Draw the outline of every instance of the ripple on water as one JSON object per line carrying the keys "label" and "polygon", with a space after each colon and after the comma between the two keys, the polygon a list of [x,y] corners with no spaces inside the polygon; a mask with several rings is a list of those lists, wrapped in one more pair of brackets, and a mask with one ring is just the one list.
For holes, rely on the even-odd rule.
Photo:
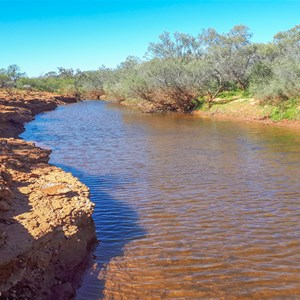
{"label": "ripple on water", "polygon": [[92,200],[96,203],[94,218],[100,243],[95,252],[97,257],[83,282],[83,286],[78,292],[77,299],[300,299],[300,151],[299,134],[289,130],[256,125],[239,125],[228,122],[204,120],[178,115],[144,115],[129,109],[93,101],[88,101],[62,107],[52,112],[42,114],[27,126],[23,136],[53,149],[51,161],[76,175],[90,187]]}

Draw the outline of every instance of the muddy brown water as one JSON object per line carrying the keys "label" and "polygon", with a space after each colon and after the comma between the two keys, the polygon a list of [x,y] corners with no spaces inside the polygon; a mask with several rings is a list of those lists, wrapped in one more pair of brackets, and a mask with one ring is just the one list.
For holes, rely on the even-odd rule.
{"label": "muddy brown water", "polygon": [[51,162],[74,174],[91,189],[91,200],[96,203],[94,218],[100,243],[95,251],[95,258],[83,281],[82,287],[78,290],[77,299],[300,299],[300,134],[292,130],[257,124],[247,124],[203,119],[185,115],[153,115],[143,114],[132,109],[97,101],[86,101],[61,107],[54,111],[40,114],[35,120],[27,125],[23,138],[52,149]]}

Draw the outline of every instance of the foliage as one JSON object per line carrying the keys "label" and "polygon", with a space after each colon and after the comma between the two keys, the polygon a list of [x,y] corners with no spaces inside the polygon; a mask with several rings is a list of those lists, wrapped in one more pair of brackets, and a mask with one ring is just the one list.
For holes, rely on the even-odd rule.
{"label": "foliage", "polygon": [[85,77],[83,81],[83,87],[84,93],[91,95],[95,98],[98,99],[105,93],[104,90],[104,85],[107,83],[112,81],[111,79],[112,75],[112,71],[104,66],[103,66],[98,69],[99,70],[93,71],[88,71],[84,72]]}
{"label": "foliage", "polygon": [[97,70],[85,71],[61,68],[56,71],[49,72],[43,76],[32,78],[26,77],[17,65],[12,65],[5,69],[0,69],[0,87],[11,88],[16,87],[71,94],[77,97],[90,97],[98,99],[105,94],[118,100],[133,99],[137,101],[145,101],[162,110],[174,110],[187,112],[205,105],[209,108],[215,103],[215,99],[219,98],[230,101],[236,98],[247,98],[252,97],[259,98],[262,103],[274,106],[271,114],[273,119],[298,117],[298,112],[292,99],[299,99],[300,89],[300,25],[275,35],[273,41],[268,43],[251,43],[252,34],[245,25],[236,25],[228,33],[220,33],[213,29],[204,30],[196,35],[177,32],[173,34],[164,32],[160,35],[158,41],[150,43],[146,55],[143,60],[133,56],[128,57],[115,68],[101,67]]}
{"label": "foliage", "polygon": [[53,92],[65,94],[70,94],[74,96],[79,98],[83,92],[83,81],[85,77],[85,74],[79,70],[68,69],[62,68],[58,68],[58,72],[53,71],[49,72],[43,76],[32,78],[24,77],[19,80],[18,85],[19,88],[23,88],[36,90],[43,91]]}
{"label": "foliage", "polygon": [[169,32],[163,32],[159,37],[160,41],[156,43],[150,43],[146,55],[152,58],[167,59],[171,58],[174,59],[178,59],[182,61],[187,61],[191,60],[198,59],[202,56],[202,50],[200,41],[195,37],[189,34],[175,32],[172,38]]}
{"label": "foliage", "polygon": [[20,67],[18,65],[14,64],[13,65],[9,65],[5,70],[4,68],[0,69],[0,87],[3,88],[16,88],[19,79],[25,76],[25,73],[21,71]]}
{"label": "foliage", "polygon": [[293,98],[298,97],[300,92],[300,27],[299,25],[285,32],[281,32],[275,35],[273,43],[267,46],[262,46],[260,53],[261,54],[260,61],[256,66],[255,75],[251,87],[252,91],[258,96],[269,102],[273,102],[275,104]]}
{"label": "foliage", "polygon": [[250,43],[251,35],[247,26],[240,25],[234,27],[226,34],[220,34],[212,29],[205,31],[198,37],[205,42],[207,46],[207,54],[212,64],[214,64],[219,73],[223,78],[224,81],[234,82],[236,86],[244,90],[247,88],[252,74],[252,70],[257,60],[257,49],[256,45]]}
{"label": "foliage", "polygon": [[12,83],[8,75],[3,72],[2,73],[0,69],[0,88],[5,88],[12,87]]}

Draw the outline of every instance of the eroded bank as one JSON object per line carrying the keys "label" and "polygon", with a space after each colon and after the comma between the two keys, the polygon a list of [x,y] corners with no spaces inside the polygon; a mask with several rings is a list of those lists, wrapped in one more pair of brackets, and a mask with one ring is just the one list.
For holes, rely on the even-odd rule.
{"label": "eroded bank", "polygon": [[32,120],[40,112],[53,109],[58,105],[75,102],[75,99],[46,93],[36,93],[32,92],[9,95],[2,93],[0,97],[0,288],[1,296],[19,299],[31,298],[56,299],[63,299],[74,296],[80,275],[88,256],[89,249],[96,242],[94,223],[92,219],[93,205],[89,199],[89,189],[71,174],[47,163],[51,151],[42,149],[17,137],[23,130],[24,123]]}

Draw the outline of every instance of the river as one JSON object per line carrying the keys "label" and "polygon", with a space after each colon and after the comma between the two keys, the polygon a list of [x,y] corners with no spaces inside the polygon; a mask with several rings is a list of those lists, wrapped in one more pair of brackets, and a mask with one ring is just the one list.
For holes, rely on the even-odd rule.
{"label": "river", "polygon": [[173,114],[163,115],[143,114],[130,108],[98,101],[84,101],[79,103],[59,107],[54,111],[43,113],[27,125],[22,137],[53,150],[50,162],[72,173],[90,188],[92,201],[96,204],[94,216],[99,244],[95,250],[93,264],[84,277],[82,287],[78,290],[77,299],[279,299],[300,299],[300,134],[292,130],[257,124],[247,124],[198,118],[189,115]]}

